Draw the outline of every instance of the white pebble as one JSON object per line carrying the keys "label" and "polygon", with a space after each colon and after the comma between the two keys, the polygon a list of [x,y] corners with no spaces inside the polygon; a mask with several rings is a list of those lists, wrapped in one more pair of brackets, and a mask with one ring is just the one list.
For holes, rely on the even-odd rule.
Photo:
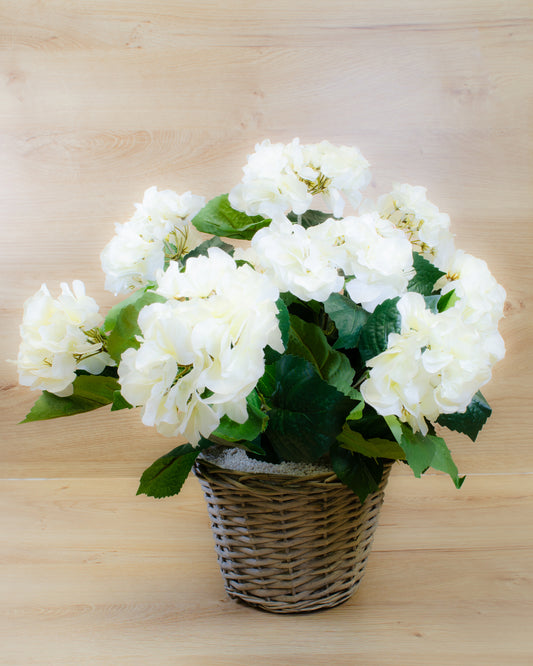
{"label": "white pebble", "polygon": [[253,473],[287,474],[287,475],[304,476],[316,473],[328,473],[332,470],[326,466],[303,462],[282,462],[278,464],[270,463],[249,458],[243,449],[233,448],[221,448],[219,449],[209,449],[204,451],[200,456],[222,468],[237,471]]}

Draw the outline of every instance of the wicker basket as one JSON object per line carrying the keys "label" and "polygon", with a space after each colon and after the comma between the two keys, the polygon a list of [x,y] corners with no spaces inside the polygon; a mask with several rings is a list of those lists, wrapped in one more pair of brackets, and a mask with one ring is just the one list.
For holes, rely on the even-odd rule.
{"label": "wicker basket", "polygon": [[217,555],[226,590],[229,596],[264,610],[276,613],[292,613],[317,610],[341,604],[351,596],[361,580],[370,550],[391,466],[387,465],[378,491],[368,496],[363,504],[333,473],[318,473],[306,477],[245,472],[223,469],[204,459],[198,459],[194,468],[206,498],[214,536]]}

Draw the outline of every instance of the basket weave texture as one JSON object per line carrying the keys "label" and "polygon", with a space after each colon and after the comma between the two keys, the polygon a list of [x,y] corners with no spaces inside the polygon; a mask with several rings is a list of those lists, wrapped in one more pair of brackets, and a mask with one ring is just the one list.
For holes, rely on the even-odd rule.
{"label": "basket weave texture", "polygon": [[291,613],[313,611],[338,605],[350,598],[361,580],[370,550],[391,466],[387,463],[378,491],[368,496],[364,503],[332,473],[319,473],[307,476],[296,476],[245,472],[223,469],[204,459],[198,459],[194,468],[206,498],[220,568],[228,596],[264,610],[276,613]]}

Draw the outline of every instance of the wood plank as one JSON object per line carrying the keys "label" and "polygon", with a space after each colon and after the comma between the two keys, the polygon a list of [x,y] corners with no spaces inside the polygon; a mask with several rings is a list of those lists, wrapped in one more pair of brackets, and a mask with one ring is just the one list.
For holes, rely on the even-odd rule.
{"label": "wood plank", "polygon": [[484,0],[483,5],[466,4],[457,0],[440,1],[438,11],[428,13],[425,0],[410,0],[408,5],[399,5],[393,0],[384,0],[378,4],[355,4],[347,0],[331,0],[327,12],[313,11],[313,5],[303,0],[293,0],[289,6],[275,0],[271,3],[228,1],[223,6],[203,1],[198,2],[157,0],[147,5],[137,0],[129,0],[127,5],[117,0],[91,2],[91,11],[62,12],[54,7],[42,8],[29,0],[12,0],[3,3],[1,40],[27,48],[38,48],[46,51],[117,47],[135,49],[157,49],[170,48],[178,41],[190,44],[214,44],[220,46],[230,43],[252,46],[279,45],[288,42],[299,44],[315,40],[319,43],[353,35],[354,30],[367,31],[402,29],[409,31],[455,31],[476,28],[516,28],[532,20],[531,4],[525,0],[510,0],[504,4],[495,0]]}
{"label": "wood plank", "polygon": [[[298,134],[305,140],[322,140],[325,126],[332,141],[346,134],[367,154],[371,154],[383,133],[412,138],[411,151],[428,155],[442,139],[467,137],[474,144],[461,147],[464,154],[477,162],[476,150],[486,148],[483,138],[501,128],[500,142],[522,130],[524,143],[512,142],[519,155],[492,154],[492,165],[503,160],[515,171],[517,160],[527,162],[528,125],[533,91],[526,67],[509,72],[509,62],[526,61],[531,55],[528,25],[511,34],[500,29],[495,39],[491,31],[473,34],[458,30],[454,37],[454,49],[449,49],[450,34],[417,32],[402,39],[392,39],[388,31],[366,33],[347,44],[332,42],[325,50],[314,47],[250,48],[227,47],[222,56],[217,48],[179,48],[160,52],[118,50],[107,57],[102,53],[90,51],[57,54],[28,50],[17,51],[15,62],[4,61],[1,69],[9,82],[3,97],[4,127],[13,132],[27,131],[27,151],[49,156],[70,168],[77,160],[76,134],[81,131],[116,130],[137,134],[138,149],[151,131],[181,128],[197,132],[218,129],[222,136],[257,140],[269,135],[289,139]],[[314,113],[302,114],[302,109],[312,107],[322,99],[319,122]],[[49,139],[66,129],[63,146],[54,147]],[[93,138],[93,151],[104,146],[105,136]],[[460,175],[467,174],[465,162],[455,161]],[[216,104],[208,104],[201,91],[208,90]],[[508,180],[506,170],[499,168],[499,179]],[[157,97],[158,111],[155,115],[151,100]],[[372,99],[372,107],[360,103],[360,99]],[[521,105],[513,104],[519,90]],[[186,102],[176,103],[186,93]],[[357,81],[357,98],[352,85]],[[420,66],[426,54],[426,66]]]}
{"label": "wood plank", "polygon": [[450,215],[458,246],[484,259],[509,294],[502,330],[509,351],[485,391],[495,414],[474,445],[456,433],[446,437],[466,481],[460,492],[442,473],[415,479],[403,465],[394,468],[365,580],[355,598],[339,608],[306,616],[276,617],[234,603],[224,595],[201,491],[194,478],[189,479],[180,498],[158,501],[135,494],[142,469],[176,444],[142,425],[136,412],[97,412],[40,424],[18,425],[37,395],[17,385],[16,367],[2,362],[0,371],[0,661],[10,666],[175,663],[181,666],[308,665],[527,665],[532,664],[533,452],[528,436],[533,387],[531,356],[533,210],[533,4],[528,0],[485,0],[480,4],[454,0],[361,3],[333,0],[327,6],[307,0],[259,2],[100,0],[73,7],[67,3],[6,0],[0,4],[0,222],[2,233],[0,272],[0,345],[5,359],[16,357],[22,304],[45,280],[55,290],[59,282],[82,278],[104,312],[116,299],[104,291],[98,254],[113,233],[113,223],[127,220],[150,185],[211,196],[233,187],[254,144],[264,138],[357,144],[373,166],[369,197],[388,191],[393,181],[426,185],[430,199]]}
{"label": "wood plank", "polygon": [[180,499],[159,501],[133,495],[137,484],[131,478],[1,482],[0,533],[4,535],[0,553],[0,638],[6,664],[136,663],[149,659],[156,663],[203,664],[265,664],[273,659],[282,664],[319,663],[412,664],[527,664],[533,653],[533,644],[530,633],[533,541],[527,527],[533,518],[532,475],[474,478],[460,494],[437,475],[420,481],[394,476],[389,486],[378,533],[363,584],[354,598],[339,608],[304,616],[275,617],[235,603],[225,597],[215,558],[210,531],[198,484],[189,480]]}

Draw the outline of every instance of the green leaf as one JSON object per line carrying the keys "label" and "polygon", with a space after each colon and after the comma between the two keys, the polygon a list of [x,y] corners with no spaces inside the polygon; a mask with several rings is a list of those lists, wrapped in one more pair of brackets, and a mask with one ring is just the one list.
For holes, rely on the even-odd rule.
{"label": "green leaf", "polygon": [[357,421],[363,418],[363,414],[365,405],[365,403],[362,397],[357,397],[354,395],[354,391],[361,396],[359,392],[354,389],[348,394],[352,399],[359,400],[357,404],[351,411],[347,418],[347,421]]}
{"label": "green leaf", "polygon": [[284,292],[280,294],[281,301],[282,300],[287,307],[288,308],[295,303],[300,303],[300,300],[294,295],[290,292]]}
{"label": "green leaf", "polygon": [[351,386],[348,391],[343,391],[345,395],[346,395],[356,402],[355,407],[351,411],[347,418],[347,421],[354,420],[352,421],[359,420],[363,417],[363,413],[365,406],[365,402],[359,390]]}
{"label": "green leaf", "polygon": [[397,442],[388,439],[376,438],[366,439],[358,432],[352,429],[346,423],[337,439],[342,448],[373,458],[385,458],[399,460],[405,459],[405,454],[403,450]]}
{"label": "green leaf", "polygon": [[145,494],[152,497],[161,498],[178,494],[191,470],[196,459],[201,451],[213,445],[210,441],[202,438],[196,448],[188,444],[184,444],[174,449],[157,460],[142,474],[137,494]]}
{"label": "green leaf", "polygon": [[362,328],[359,343],[359,350],[365,363],[374,357],[386,350],[388,346],[388,337],[390,333],[399,333],[401,330],[401,316],[398,310],[397,305],[399,298],[397,297],[393,299],[388,299],[376,307],[374,311],[369,317],[366,323]]}
{"label": "green leaf", "polygon": [[415,252],[413,255],[413,266],[415,270],[415,274],[408,284],[408,291],[417,292],[423,295],[428,296],[433,293],[435,284],[445,273],[440,270],[420,254]]}
{"label": "green leaf", "polygon": [[276,370],[275,363],[265,365],[265,371],[263,375],[258,382],[256,389],[259,395],[267,399],[273,394],[276,388]]}
{"label": "green leaf", "polygon": [[[248,453],[253,454],[254,459],[265,460],[266,453],[262,446],[262,438],[259,434],[259,436],[253,440],[242,440],[231,443],[231,446],[243,449]],[[224,445],[226,443],[220,439],[220,444]]]}
{"label": "green leaf", "polygon": [[331,451],[330,457],[333,470],[341,482],[351,489],[359,498],[362,504],[369,494],[377,491],[383,474],[383,462],[380,460],[374,460],[358,453],[353,453],[341,447],[334,447]]}
{"label": "green leaf", "polygon": [[192,224],[200,231],[218,236],[246,240],[250,240],[258,230],[270,224],[271,220],[263,218],[262,216],[249,216],[243,212],[237,211],[231,207],[226,193],[211,200],[198,213],[192,220]]}
{"label": "green leaf", "polygon": [[353,427],[366,439],[376,438],[386,439],[390,439],[390,429],[383,416],[377,413],[371,405],[365,403],[362,416]]}
{"label": "green leaf", "polygon": [[347,357],[330,346],[322,330],[315,324],[306,322],[294,315],[290,315],[290,323],[289,338],[287,346],[287,353],[306,359],[313,364],[321,378],[342,392],[349,392],[354,376],[354,371]]}
{"label": "green leaf", "polygon": [[365,311],[362,307],[356,304],[348,297],[340,294],[334,293],[325,301],[324,306],[326,312],[333,321],[338,332],[338,338],[333,345],[334,349],[350,349],[357,346],[362,329],[369,317],[369,313]]}
{"label": "green leaf", "polygon": [[113,395],[113,400],[111,408],[111,411],[117,411],[123,409],[133,409],[133,406],[124,398],[119,390],[116,390]]}
{"label": "green leaf", "polygon": [[213,433],[214,437],[219,437],[229,442],[248,441],[255,440],[266,428],[268,417],[261,409],[261,401],[255,389],[247,397],[247,405],[249,418],[245,423],[241,424],[232,421],[226,414],[222,417],[219,425]]}
{"label": "green leaf", "polygon": [[215,247],[221,249],[231,256],[233,255],[235,248],[231,245],[222,241],[218,236],[213,236],[213,237],[205,241],[192,250],[181,258],[181,260],[184,264],[190,258],[196,258],[202,256],[208,256],[208,249]]}
{"label": "green leaf", "polygon": [[474,397],[464,413],[441,414],[437,420],[437,423],[451,430],[457,431],[467,435],[472,441],[476,440],[477,436],[488,419],[491,416],[492,410],[482,393],[478,391]]}
{"label": "green leaf", "polygon": [[437,305],[438,313],[443,312],[448,309],[454,306],[459,299],[456,295],[454,288],[448,292],[440,297]]}
{"label": "green leaf", "polygon": [[176,245],[166,240],[163,241],[164,251],[164,263],[163,270],[166,271],[171,263],[169,262],[176,260],[178,251]]}
{"label": "green leaf", "polygon": [[290,212],[287,216],[290,221],[294,223],[299,224],[305,228],[308,228],[312,226],[316,226],[322,223],[333,216],[330,214],[315,210],[309,210],[299,216],[292,212]]}
{"label": "green leaf", "polygon": [[278,309],[278,314],[277,316],[283,344],[286,349],[289,339],[290,319],[289,312],[287,306],[281,296],[276,302]]}
{"label": "green leaf", "polygon": [[397,442],[401,444],[403,433],[403,429],[402,424],[396,416],[392,415],[390,416],[385,416],[384,419]]}
{"label": "green leaf", "polygon": [[458,474],[458,470],[456,465],[452,458],[452,455],[445,442],[442,438],[435,436],[429,435],[426,437],[432,437],[435,445],[435,452],[431,463],[431,467],[437,470],[442,471],[448,474],[458,489],[462,486],[466,477],[464,476],[460,477]]}
{"label": "green leaf", "polygon": [[437,294],[434,295],[424,296],[425,305],[428,310],[435,314],[439,313],[439,304],[441,297]]}
{"label": "green leaf", "polygon": [[119,364],[121,359],[122,353],[129,348],[139,349],[140,343],[135,336],[142,334],[137,322],[139,313],[136,305],[132,304],[122,309],[118,317],[113,330],[109,335],[106,343],[107,351],[116,363]]}
{"label": "green leaf", "polygon": [[122,301],[111,308],[106,316],[103,327],[104,332],[108,332],[113,330],[123,310],[133,305],[138,312],[146,305],[156,302],[164,302],[166,299],[148,288],[144,288],[136,291]]}
{"label": "green leaf", "polygon": [[115,391],[119,390],[118,380],[113,377],[97,375],[83,375],[77,377],[73,383],[73,394],[66,397],[59,397],[44,390],[22,423],[45,420],[82,413],[93,410],[113,402]]}
{"label": "green leaf", "polygon": [[274,375],[275,389],[269,398],[268,424],[266,434],[276,453],[282,460],[303,461],[315,461],[328,452],[330,448],[335,442],[349,413],[354,405],[354,401],[342,394],[320,377],[312,363],[296,356],[284,355],[272,367]]}
{"label": "green leaf", "polygon": [[449,474],[457,488],[461,487],[465,477],[459,477],[457,468],[453,460],[450,452],[445,442],[442,438],[429,434],[424,436],[420,432],[414,433],[409,426],[403,423],[395,416],[386,416],[385,418],[396,440],[404,451],[408,463],[416,477],[419,477],[430,467]]}
{"label": "green leaf", "polygon": [[77,377],[73,384],[75,394],[81,397],[105,404],[110,404],[113,400],[114,392],[119,388],[118,379],[110,376],[96,375],[82,375]]}
{"label": "green leaf", "polygon": [[106,349],[115,362],[119,364],[123,352],[130,347],[137,349],[140,345],[135,336],[141,333],[140,329],[137,323],[139,313],[146,306],[158,302],[166,302],[165,298],[151,290],[144,289],[136,292],[126,299],[112,308],[108,314],[104,323],[104,330],[109,332],[106,343]]}

